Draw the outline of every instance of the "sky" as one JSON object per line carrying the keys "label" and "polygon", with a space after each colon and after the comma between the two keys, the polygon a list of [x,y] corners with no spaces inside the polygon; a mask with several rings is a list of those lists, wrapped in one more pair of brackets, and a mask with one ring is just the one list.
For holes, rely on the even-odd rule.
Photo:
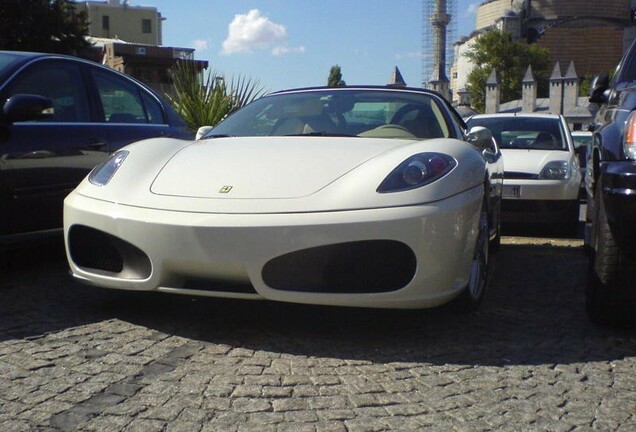
{"label": "sky", "polygon": [[[345,83],[382,85],[387,84],[396,65],[408,85],[419,86],[422,79],[421,51],[422,47],[422,0],[146,0],[138,1],[130,0],[130,6],[155,6],[165,19],[163,23],[163,46],[196,48],[195,59],[209,61],[209,69],[230,79],[241,77],[257,81],[262,88],[269,91],[300,87],[325,85],[332,65],[340,65]],[[484,0],[457,0],[457,36],[470,34],[474,26],[476,6]]]}

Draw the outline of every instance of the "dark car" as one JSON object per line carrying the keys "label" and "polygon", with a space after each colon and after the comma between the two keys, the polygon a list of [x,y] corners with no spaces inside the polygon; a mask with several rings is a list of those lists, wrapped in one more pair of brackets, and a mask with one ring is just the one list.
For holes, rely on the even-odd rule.
{"label": "dark car", "polygon": [[634,324],[636,320],[636,43],[632,45],[619,64],[611,81],[607,75],[597,76],[592,85],[590,101],[601,105],[595,119],[591,157],[586,174],[586,188],[588,195],[585,244],[590,256],[590,272],[586,300],[588,314],[594,321],[612,324]]}
{"label": "dark car", "polygon": [[9,243],[28,235],[62,229],[62,200],[93,168],[115,150],[134,141],[161,136],[183,138],[192,137],[175,111],[158,95],[144,85],[128,76],[93,62],[67,56],[33,53],[0,51],[0,244]]}

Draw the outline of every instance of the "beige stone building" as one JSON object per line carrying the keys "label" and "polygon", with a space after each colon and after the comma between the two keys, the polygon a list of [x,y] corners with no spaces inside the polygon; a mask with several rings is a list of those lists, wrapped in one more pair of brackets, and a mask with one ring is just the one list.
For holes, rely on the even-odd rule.
{"label": "beige stone building", "polygon": [[509,32],[517,39],[537,44],[548,49],[551,54],[552,69],[557,63],[564,64],[575,63],[579,76],[589,77],[614,69],[623,54],[636,35],[633,17],[633,12],[636,7],[636,0],[488,0],[482,2],[476,11],[475,30],[470,36],[459,41],[455,46],[455,59],[451,72],[451,85],[454,103],[468,102],[460,99],[465,95],[467,77],[473,67],[465,56],[476,37],[482,33],[494,28]]}
{"label": "beige stone building", "polygon": [[119,39],[133,43],[153,45],[162,45],[162,23],[164,19],[155,7],[129,5],[127,0],[109,0],[105,1],[76,1],[76,10],[86,12],[89,23],[89,35],[93,37]]}
{"label": "beige stone building", "polygon": [[114,69],[132,76],[161,93],[169,93],[172,88],[172,82],[169,71],[178,61],[192,62],[198,71],[202,71],[208,67],[208,61],[195,60],[194,55],[195,50],[191,48],[170,47],[130,43],[117,39],[113,39],[89,37],[89,41],[93,44],[96,60]]}
{"label": "beige stone building", "polygon": [[191,48],[170,47],[162,46],[162,23],[165,19],[155,7],[137,6],[130,6],[126,0],[109,0],[107,1],[92,1],[76,2],[76,10],[86,12],[89,23],[89,41],[92,46],[91,53],[87,55],[93,60],[134,77],[161,93],[168,93],[172,91],[172,82],[169,71],[179,60],[193,63],[199,72],[208,67],[208,61],[195,60],[194,55],[195,50]]}

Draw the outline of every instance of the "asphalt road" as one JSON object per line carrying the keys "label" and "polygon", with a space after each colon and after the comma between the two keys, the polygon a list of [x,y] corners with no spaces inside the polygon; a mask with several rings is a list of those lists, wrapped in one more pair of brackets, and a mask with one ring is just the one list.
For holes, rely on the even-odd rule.
{"label": "asphalt road", "polygon": [[70,279],[62,250],[55,246],[33,248],[12,254],[12,263],[0,281],[0,431],[333,431],[431,430],[436,431],[636,431],[636,331],[607,329],[590,324],[583,309],[586,260],[580,239],[543,238],[554,233],[509,229],[496,259],[491,284],[479,312],[465,316],[449,307],[410,311],[350,309],[119,292],[83,286]]}

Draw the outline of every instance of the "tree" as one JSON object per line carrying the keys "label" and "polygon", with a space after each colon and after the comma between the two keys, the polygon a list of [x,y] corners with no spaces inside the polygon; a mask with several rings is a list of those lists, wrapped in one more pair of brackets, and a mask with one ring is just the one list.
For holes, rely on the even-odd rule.
{"label": "tree", "polygon": [[548,50],[535,44],[528,44],[518,41],[513,41],[512,34],[496,30],[492,30],[478,36],[468,52],[467,56],[475,66],[468,78],[467,87],[471,95],[472,106],[479,111],[483,111],[485,106],[485,91],[487,78],[494,68],[501,83],[502,102],[518,99],[521,97],[522,80],[528,66],[531,65],[534,74],[539,83],[538,88],[540,94],[547,89],[547,71],[550,60],[550,54]]}
{"label": "tree", "polygon": [[346,82],[342,80],[342,76],[341,69],[339,65],[335,65],[331,67],[328,79],[327,86],[330,87],[346,87]]}
{"label": "tree", "polygon": [[91,45],[84,38],[88,33],[88,26],[86,13],[76,13],[74,2],[70,0],[0,0],[0,49],[5,50],[33,51],[76,55]]}
{"label": "tree", "polygon": [[174,93],[168,93],[167,97],[191,130],[195,131],[202,126],[214,126],[226,116],[261,96],[265,93],[256,81],[240,76],[227,82],[225,77],[210,70],[204,77],[191,62],[180,61],[170,71],[174,87]]}

